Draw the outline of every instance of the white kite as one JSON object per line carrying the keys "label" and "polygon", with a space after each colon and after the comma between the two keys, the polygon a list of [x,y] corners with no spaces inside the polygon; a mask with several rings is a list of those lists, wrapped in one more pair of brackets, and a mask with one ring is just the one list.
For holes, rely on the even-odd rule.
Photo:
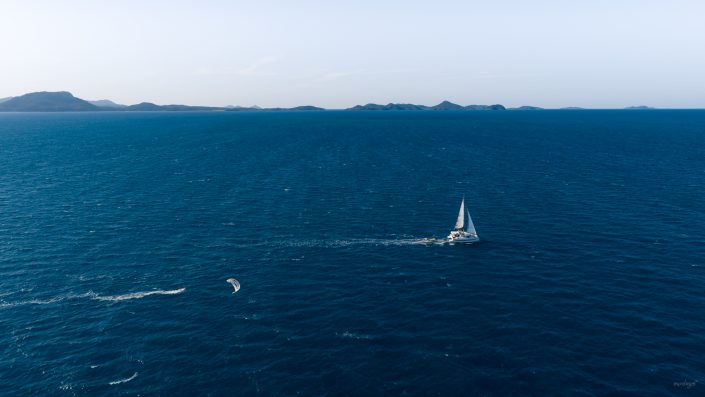
{"label": "white kite", "polygon": [[240,290],[240,283],[234,278],[229,278],[225,281],[232,285],[234,289],[233,294],[234,294]]}

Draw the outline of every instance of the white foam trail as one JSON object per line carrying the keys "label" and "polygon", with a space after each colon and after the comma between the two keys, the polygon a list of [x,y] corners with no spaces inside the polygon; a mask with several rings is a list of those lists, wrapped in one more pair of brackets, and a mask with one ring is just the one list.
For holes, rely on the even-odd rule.
{"label": "white foam trail", "polygon": [[110,382],[109,381],[109,385],[116,385],[129,382],[134,379],[138,376],[138,372],[135,372],[133,375],[128,378],[118,380]]}
{"label": "white foam trail", "polygon": [[225,280],[233,286],[234,290],[233,294],[239,291],[240,289],[240,283],[234,278],[229,278]]}
{"label": "white foam trail", "polygon": [[288,247],[341,247],[361,245],[394,246],[421,245],[441,245],[445,244],[445,240],[441,239],[432,240],[421,238],[387,239],[377,239],[370,238],[366,239],[331,240],[292,240],[270,243],[266,245],[272,245]]}
{"label": "white foam trail", "polygon": [[105,296],[95,295],[92,299],[103,301],[120,301],[134,299],[140,299],[148,296],[155,295],[171,295],[180,294],[184,292],[186,288],[181,288],[173,290],[160,290],[137,292],[125,294],[109,296]]}
{"label": "white foam trail", "polygon": [[138,299],[152,295],[173,295],[183,293],[186,288],[181,288],[173,290],[160,290],[137,292],[120,295],[108,296],[101,296],[91,291],[86,293],[77,295],[75,294],[60,295],[49,299],[35,299],[12,302],[4,302],[0,303],[0,309],[10,308],[19,306],[36,305],[44,305],[51,304],[65,300],[76,299],[89,298],[93,300],[106,301],[120,301],[132,299]]}
{"label": "white foam trail", "polygon": [[444,238],[437,238],[433,239],[427,238],[390,238],[386,239],[378,238],[362,238],[360,239],[332,240],[318,239],[303,240],[287,239],[280,241],[257,242],[242,244],[235,244],[235,246],[242,247],[257,247],[261,246],[274,247],[299,247],[322,248],[332,248],[358,246],[366,245],[383,246],[403,246],[416,245],[437,246],[449,244]]}
{"label": "white foam trail", "polygon": [[87,293],[78,295],[72,294],[58,296],[48,299],[43,300],[39,299],[35,299],[13,302],[6,302],[0,303],[0,308],[7,308],[19,306],[32,305],[43,305],[50,304],[65,300],[72,299],[84,298],[89,297],[94,297],[95,295],[92,291]]}
{"label": "white foam trail", "polygon": [[7,308],[19,306],[30,305],[40,305],[51,304],[63,300],[67,297],[59,296],[50,299],[44,300],[36,299],[14,302],[6,302],[0,304],[0,308]]}

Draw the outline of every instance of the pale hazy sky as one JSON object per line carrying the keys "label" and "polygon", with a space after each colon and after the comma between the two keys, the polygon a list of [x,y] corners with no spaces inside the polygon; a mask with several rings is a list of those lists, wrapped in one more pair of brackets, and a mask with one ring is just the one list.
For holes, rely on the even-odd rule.
{"label": "pale hazy sky", "polygon": [[367,103],[407,102],[431,105],[445,99],[464,104],[611,107],[645,104],[660,107],[705,107],[705,0],[522,1],[516,0],[358,1],[127,1],[0,0],[0,97],[20,95],[27,92],[67,90],[84,99],[110,99],[127,105],[143,101],[168,104],[292,106],[308,104],[329,107],[342,107]]}

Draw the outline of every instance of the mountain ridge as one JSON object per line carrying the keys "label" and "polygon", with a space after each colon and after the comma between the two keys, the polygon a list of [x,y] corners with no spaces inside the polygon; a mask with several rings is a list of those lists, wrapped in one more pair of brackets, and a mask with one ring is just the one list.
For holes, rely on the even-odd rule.
{"label": "mountain ridge", "polygon": [[[245,111],[253,112],[280,111],[324,111],[329,109],[308,105],[285,108],[281,107],[263,108],[256,106],[243,107],[239,106],[199,106],[175,104],[160,105],[149,102],[143,102],[131,105],[120,104],[107,99],[95,100],[86,100],[73,96],[69,91],[60,91],[56,92],[40,91],[13,97],[0,98],[0,112],[51,112],[74,111],[175,111],[226,111],[230,112]],[[430,106],[408,103],[387,103],[386,105],[371,103],[335,110],[350,111],[451,111],[455,112],[464,111],[503,111],[508,110],[517,111],[545,110],[543,108],[532,106],[524,106],[508,108],[500,104],[486,105],[473,104],[464,106],[445,100],[435,105]],[[654,109],[653,107],[641,106],[631,106],[623,109]],[[585,108],[565,107],[556,110],[576,110]]]}
{"label": "mountain ridge", "polygon": [[17,97],[12,98],[0,103],[0,111],[38,112],[46,111],[47,112],[70,111],[97,111],[102,109],[80,98],[75,97],[67,91],[51,92],[44,91],[25,94]]}
{"label": "mountain ridge", "polygon": [[182,105],[178,104],[160,105],[148,102],[143,102],[132,105],[124,105],[105,99],[90,101],[81,99],[66,91],[51,92],[41,91],[14,97],[0,98],[0,112],[54,112],[77,111],[317,111],[326,109],[313,106],[298,106],[290,108],[261,108],[256,106],[244,108],[240,107],[223,107]]}
{"label": "mountain ridge", "polygon": [[119,104],[107,99],[102,99],[100,100],[90,100],[86,101],[96,106],[106,108],[115,108],[120,109],[128,107],[126,106],[128,105]]}
{"label": "mountain ridge", "polygon": [[494,110],[507,110],[502,104],[486,105],[473,105],[463,106],[446,100],[436,105],[431,106],[403,103],[390,103],[383,105],[373,103],[369,103],[365,105],[358,105],[343,110],[358,111],[407,111],[411,110],[424,111],[461,111]]}

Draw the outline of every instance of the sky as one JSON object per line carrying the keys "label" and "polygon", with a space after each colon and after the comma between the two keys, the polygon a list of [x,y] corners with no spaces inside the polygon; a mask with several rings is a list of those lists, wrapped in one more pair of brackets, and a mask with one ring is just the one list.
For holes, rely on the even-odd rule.
{"label": "sky", "polygon": [[518,106],[615,108],[636,105],[682,108],[705,107],[705,0],[522,1],[517,0],[475,1],[434,0],[280,1],[208,1],[0,0],[0,98],[36,91],[68,91],[84,99],[109,99],[126,105],[146,101],[160,104],[293,106],[306,104],[338,109],[358,104],[398,102],[432,105],[446,99],[461,104],[500,104]]}

